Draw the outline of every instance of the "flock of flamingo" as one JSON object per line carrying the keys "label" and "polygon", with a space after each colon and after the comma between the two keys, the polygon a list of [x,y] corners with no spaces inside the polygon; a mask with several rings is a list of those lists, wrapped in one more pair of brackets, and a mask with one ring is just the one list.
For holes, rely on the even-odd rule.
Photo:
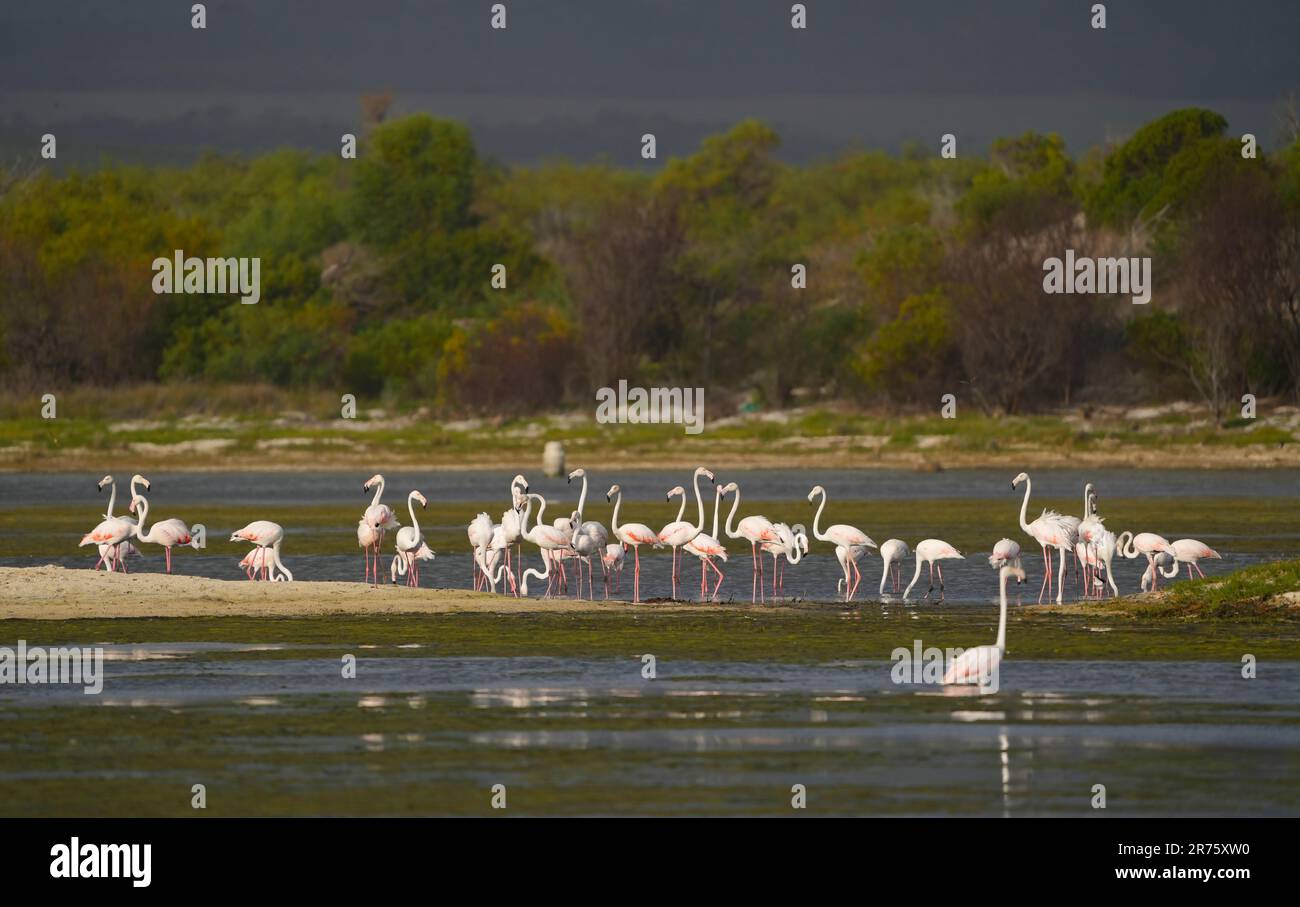
{"label": "flock of flamingo", "polygon": [[[720,532],[751,545],[752,567],[751,601],[766,601],[765,558],[771,555],[771,594],[782,594],[785,564],[797,565],[809,551],[810,539],[831,544],[843,575],[836,584],[846,601],[852,601],[863,578],[857,562],[874,547],[882,558],[881,596],[889,582],[896,593],[901,585],[901,561],[915,555],[915,573],[903,593],[905,601],[920,579],[923,565],[929,568],[928,600],[938,577],[940,601],[944,593],[942,561],[965,557],[952,545],[936,538],[921,540],[914,548],[894,537],[878,546],[862,529],[841,523],[821,527],[829,495],[819,484],[806,497],[815,506],[811,536],[804,525],[772,521],[759,514],[737,518],[742,493],[736,481],[718,485],[714,472],[699,466],[690,481],[697,506],[695,523],[684,519],[689,495],[682,485],[668,490],[666,500],[682,499],[676,519],[658,531],[643,523],[619,521],[624,496],[618,483],[610,486],[605,499],[614,503],[610,528],[584,517],[589,481],[585,469],[572,470],[567,482],[582,481],[576,510],[545,522],[546,498],[530,490],[526,477],[517,474],[509,485],[509,504],[498,523],[482,512],[468,524],[473,588],[527,596],[529,579],[546,580],[545,596],[568,591],[568,563],[577,568],[575,595],[583,595],[583,566],[588,597],[595,597],[594,570],[599,561],[605,596],[618,591],[626,553],[633,553],[632,601],[641,602],[641,546],[672,549],[672,598],[682,580],[682,552],[700,561],[700,600],[717,601],[728,553]],[[1073,562],[1075,581],[1085,596],[1119,595],[1112,568],[1114,556],[1146,558],[1148,565],[1140,583],[1143,591],[1157,588],[1160,577],[1173,578],[1183,565],[1202,576],[1198,561],[1220,555],[1194,538],[1171,542],[1153,532],[1115,534],[1104,525],[1093,484],[1084,486],[1082,518],[1045,510],[1032,522],[1027,519],[1032,482],[1025,472],[1012,481],[1013,490],[1024,484],[1019,526],[1041,549],[1045,569],[1038,602],[1052,595],[1054,556],[1056,560],[1056,602],[1063,602],[1066,568]],[[435,558],[421,531],[415,506],[427,507],[427,499],[416,489],[406,496],[410,525],[402,526],[394,510],[382,501],[386,480],[377,474],[362,484],[363,494],[374,494],[357,525],[357,540],[365,559],[364,581],[381,583],[381,549],[388,533],[395,533],[389,580],[419,586],[420,563]],[[113,516],[117,485],[106,475],[96,488],[112,487],[106,514],[80,544],[98,546],[96,568],[127,571],[127,557],[140,554],[134,542],[163,546],[169,574],[174,546],[197,545],[187,524],[178,519],[159,520],[147,529],[149,480],[139,475],[132,476],[129,515]],[[258,519],[230,536],[253,546],[239,564],[249,580],[293,581],[293,574],[280,560],[284,531],[278,523]],[[1020,544],[1005,537],[995,544],[988,563],[999,570],[1002,590],[1009,575],[1024,580]],[[706,532],[705,504],[700,479],[714,484],[711,532]],[[538,547],[543,569],[523,568],[522,543]],[[733,497],[724,523],[719,526],[723,498]]]}

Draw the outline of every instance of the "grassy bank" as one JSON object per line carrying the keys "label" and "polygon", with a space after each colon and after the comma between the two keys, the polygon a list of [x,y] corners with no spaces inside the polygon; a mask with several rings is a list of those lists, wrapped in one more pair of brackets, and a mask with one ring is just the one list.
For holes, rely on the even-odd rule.
{"label": "grassy bank", "polygon": [[1287,406],[1261,406],[1259,419],[1215,423],[1203,409],[1186,402],[1159,407],[1082,407],[1045,415],[1006,417],[981,414],[973,405],[959,406],[956,419],[927,415],[891,415],[838,404],[736,415],[706,412],[704,432],[687,436],[679,425],[601,425],[594,421],[594,408],[534,418],[444,419],[424,409],[359,402],[355,419],[341,419],[339,394],[281,392],[261,387],[201,387],[185,385],[112,391],[80,390],[58,395],[56,419],[42,419],[39,394],[0,396],[0,470],[95,470],[119,463],[134,469],[195,469],[358,468],[357,463],[388,469],[416,466],[518,468],[539,462],[545,441],[563,440],[571,458],[611,465],[692,465],[706,460],[717,468],[748,466],[896,466],[923,468],[1018,464],[1022,466],[1117,465],[1160,467],[1300,466],[1300,411]]}

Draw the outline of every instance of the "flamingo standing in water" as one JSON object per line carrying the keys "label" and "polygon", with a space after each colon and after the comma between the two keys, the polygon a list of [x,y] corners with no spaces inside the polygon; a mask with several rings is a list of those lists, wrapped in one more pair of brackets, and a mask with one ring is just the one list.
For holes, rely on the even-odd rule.
{"label": "flamingo standing in water", "polygon": [[1092,568],[1088,565],[1096,565],[1095,549],[1105,531],[1104,519],[1097,514],[1097,497],[1093,490],[1094,486],[1087,482],[1084,493],[1084,517],[1078,527],[1078,542],[1083,544],[1091,553],[1080,556],[1076,543],[1076,559],[1081,560],[1084,566],[1084,576],[1085,592],[1090,588]]}
{"label": "flamingo standing in water", "polygon": [[[527,596],[527,578],[530,574],[539,579],[547,579],[546,597],[550,596],[553,580],[551,568],[558,560],[557,555],[562,551],[572,551],[571,537],[562,531],[544,523],[544,514],[547,502],[541,494],[527,493],[522,526],[522,538],[539,546],[545,570],[539,572],[531,568],[523,572],[522,594]],[[537,516],[538,524],[529,530],[528,524],[531,517],[532,500],[541,502]]]}
{"label": "flamingo standing in water", "polygon": [[481,511],[467,526],[467,535],[472,551],[472,579],[473,589],[477,591],[481,589],[486,576],[485,572],[481,569],[480,561],[484,559],[486,552],[492,541],[495,527],[487,513]]}
{"label": "flamingo standing in water", "polygon": [[280,559],[280,552],[285,530],[278,524],[264,520],[257,520],[231,534],[230,542],[245,541],[253,544],[260,549],[260,568],[264,579],[271,579],[267,561],[268,548],[272,568],[281,570],[286,576],[287,580],[292,581],[293,575],[283,564]]}
{"label": "flamingo standing in water", "polygon": [[950,664],[943,678],[944,684],[978,684],[986,687],[995,674],[1005,653],[1007,606],[1006,586],[1008,578],[1014,577],[1018,584],[1024,582],[1025,574],[1021,567],[1005,564],[999,569],[1000,612],[997,639],[993,646],[981,646],[966,650]]}
{"label": "flamingo standing in water", "polygon": [[[102,516],[105,520],[114,519],[113,509],[115,505],[116,493],[115,481],[111,475],[105,475],[97,484],[97,491],[101,491],[106,484],[110,486],[110,499],[105,512]],[[129,557],[142,557],[141,551],[128,539],[118,545],[117,555],[119,553],[123,566]],[[98,570],[100,563],[105,563],[111,547],[107,545],[99,545],[98,549],[100,557],[94,568]],[[131,488],[133,496],[136,492],[135,486],[139,483],[149,484],[145,478],[137,474],[132,477]],[[138,522],[132,516],[122,515],[119,519],[134,524]]]}
{"label": "flamingo standing in water", "polygon": [[723,488],[715,484],[715,507],[713,517],[712,534],[700,533],[684,546],[684,550],[700,559],[701,563],[701,602],[706,599],[707,589],[707,579],[706,568],[712,568],[718,576],[712,595],[707,596],[711,600],[716,600],[718,590],[724,578],[724,573],[716,566],[715,559],[726,562],[727,554],[725,546],[718,540],[720,503],[723,496]]}
{"label": "flamingo standing in water", "polygon": [[135,534],[138,540],[151,544],[158,544],[164,547],[167,573],[172,574],[172,548],[177,545],[191,545],[193,540],[189,527],[179,519],[173,518],[156,522],[146,531],[144,527],[148,517],[149,503],[143,496],[137,495],[132,501],[132,510],[137,514],[139,521]]}
{"label": "flamingo standing in water", "polygon": [[1155,591],[1158,587],[1158,570],[1156,566],[1156,555],[1160,553],[1167,553],[1171,556],[1175,556],[1171,545],[1165,538],[1153,533],[1140,533],[1135,535],[1127,531],[1120,536],[1120,552],[1124,557],[1132,559],[1142,555],[1148,559],[1148,570],[1151,574],[1151,591]]}
{"label": "flamingo standing in water", "polygon": [[[893,568],[893,591],[896,595],[901,590],[901,562],[907,557],[911,555],[911,549],[904,541],[897,539],[889,539],[880,546],[879,551],[883,564],[883,571],[879,591],[879,595],[884,595],[886,581],[890,575],[891,564]],[[846,570],[846,564],[841,560],[841,568]]]}
{"label": "flamingo standing in water", "polygon": [[390,575],[392,583],[396,585],[398,576],[407,576],[416,561],[431,561],[435,559],[435,555],[428,547],[426,543],[422,541],[417,549],[413,552],[400,552],[394,556],[390,565]]}
{"label": "flamingo standing in water", "polygon": [[[574,547],[580,557],[587,562],[589,589],[589,597],[594,597],[591,559],[593,555],[601,555],[605,550],[608,543],[609,532],[601,522],[584,520],[585,502],[588,490],[588,481],[585,469],[579,468],[571,471],[567,478],[569,484],[576,478],[581,478],[582,485],[576,513],[575,526]],[[605,586],[605,595],[608,596],[608,574],[603,556],[601,562]]]}
{"label": "flamingo standing in water", "polygon": [[[1203,558],[1212,559],[1221,559],[1220,554],[1200,541],[1192,539],[1181,539],[1171,543],[1172,552],[1178,564],[1186,564],[1187,566],[1189,580],[1193,579],[1192,573],[1193,567],[1201,578],[1205,578],[1205,574],[1199,569],[1198,561]],[[1175,566],[1175,575],[1177,572],[1177,566]]]}
{"label": "flamingo standing in water", "polygon": [[625,550],[621,543],[607,543],[602,556],[602,561],[607,577],[612,577],[615,595],[620,591],[621,583],[621,574],[625,559]]}
{"label": "flamingo standing in water", "polygon": [[1042,602],[1044,588],[1051,596],[1051,558],[1048,549],[1056,549],[1060,554],[1057,588],[1057,604],[1062,603],[1064,573],[1066,565],[1067,552],[1073,553],[1078,536],[1079,520],[1045,509],[1033,523],[1027,522],[1027,509],[1032,487],[1031,481],[1027,473],[1022,472],[1012,482],[1013,491],[1022,481],[1027,485],[1020,512],[1020,527],[1041,546],[1045,564],[1045,573],[1043,585],[1040,589],[1039,603]]}
{"label": "flamingo standing in water", "polygon": [[[379,570],[381,546],[386,532],[398,528],[400,524],[391,508],[380,501],[385,488],[385,479],[381,474],[375,474],[363,484],[363,494],[368,493],[371,487],[375,487],[372,503],[366,508],[362,518],[369,528],[367,533],[358,528],[358,542],[365,549],[366,559],[366,582],[372,578],[375,585],[379,583]],[[373,574],[371,563],[373,555]]]}
{"label": "flamingo standing in water", "polygon": [[[867,535],[858,528],[844,524],[836,524],[828,527],[824,533],[819,530],[819,520],[827,501],[827,494],[823,486],[817,484],[809,493],[807,499],[811,503],[817,495],[821,495],[821,502],[814,516],[813,538],[847,548],[877,547],[876,543]],[[850,559],[841,565],[845,568],[846,600],[852,600],[861,580],[861,575],[855,559]],[[848,572],[849,565],[853,568],[854,576],[850,584]]]}
{"label": "flamingo standing in water", "polygon": [[607,493],[607,501],[614,500],[614,506],[611,524],[611,530],[625,548],[630,546],[634,552],[634,603],[639,602],[639,579],[640,575],[639,554],[639,547],[644,544],[657,547],[659,543],[659,535],[643,523],[629,523],[619,524],[618,519],[622,496],[621,486],[614,484]]}
{"label": "flamingo standing in water", "polygon": [[783,569],[780,564],[782,556],[789,564],[798,564],[809,549],[807,532],[803,524],[796,524],[792,527],[782,522],[773,524],[778,534],[779,542],[763,542],[761,547],[765,553],[773,556],[773,589],[774,601],[778,594],[778,590],[783,593]]}
{"label": "flamingo standing in water", "polygon": [[762,562],[758,555],[757,546],[763,542],[778,542],[780,538],[774,524],[762,515],[754,515],[741,519],[733,532],[732,523],[740,503],[740,491],[737,483],[731,481],[724,489],[725,494],[735,491],[735,497],[725,524],[726,535],[730,538],[743,538],[751,544],[753,575],[751,602],[761,600],[765,602],[765,592],[763,588]]}
{"label": "flamingo standing in water", "polygon": [[[416,556],[424,542],[414,509],[414,502],[418,501],[423,509],[427,509],[427,500],[419,490],[412,490],[408,495],[408,510],[411,520],[411,525],[400,528],[395,538],[395,547],[397,555],[403,558],[407,567],[407,586],[419,587],[419,564]],[[397,583],[394,575],[393,582]]]}
{"label": "flamingo standing in water", "polygon": [[695,525],[682,520],[685,504],[685,492],[680,485],[668,493],[668,502],[675,493],[681,493],[683,500],[681,509],[676,520],[663,528],[658,535],[658,544],[670,546],[672,553],[672,599],[676,601],[676,584],[678,576],[678,549],[691,541],[703,531],[704,521],[704,507],[700,493],[699,480],[702,476],[707,476],[716,487],[716,479],[711,471],[702,466],[695,469],[693,476],[693,486],[698,508],[698,521]]}
{"label": "flamingo standing in water", "polygon": [[105,563],[111,573],[120,567],[123,572],[129,572],[120,552],[120,546],[134,535],[137,524],[118,517],[104,519],[80,540],[79,547],[95,545],[101,553],[94,569],[98,570],[100,563]]}
{"label": "flamingo standing in water", "polygon": [[[923,560],[929,565],[930,577],[930,585],[924,598],[928,599],[934,588],[934,575],[936,568],[936,561],[944,559],[964,559],[964,555],[948,543],[937,539],[925,539],[915,547],[916,567],[913,579],[904,592],[904,601],[920,577]],[[941,565],[938,565],[938,569],[940,588],[940,602],[944,597],[944,586]]]}

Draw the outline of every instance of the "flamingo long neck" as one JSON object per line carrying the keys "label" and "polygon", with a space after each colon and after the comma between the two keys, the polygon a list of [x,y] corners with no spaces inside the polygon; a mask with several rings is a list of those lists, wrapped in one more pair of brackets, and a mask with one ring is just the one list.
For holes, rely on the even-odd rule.
{"label": "flamingo long neck", "polygon": [[378,506],[380,502],[385,486],[384,478],[380,477],[372,500],[372,506]]}
{"label": "flamingo long neck", "polygon": [[[419,525],[413,506],[413,502],[415,497],[414,492],[408,496],[408,512],[411,518],[413,528],[414,528],[417,540],[421,537]],[[377,503],[379,495],[377,491],[375,500]]]}
{"label": "flamingo long neck", "polygon": [[719,524],[719,517],[720,503],[722,495],[721,488],[719,487],[715,489],[715,507],[713,515],[712,531],[712,535],[715,540],[718,538]]}
{"label": "flamingo long neck", "polygon": [[828,541],[827,537],[819,531],[819,520],[826,503],[827,496],[824,488],[821,493],[821,502],[815,514],[813,532],[814,537],[820,540]]}
{"label": "flamingo long neck", "polygon": [[674,522],[681,522],[684,515],[686,503],[686,494],[683,492],[680,505],[679,506],[679,511]]}
{"label": "flamingo long neck", "polygon": [[1006,593],[1007,579],[1012,567],[1005,566],[1000,569],[1000,611],[998,631],[996,645],[999,654],[1004,654],[1007,612],[1007,597]]}
{"label": "flamingo long neck", "polygon": [[582,487],[578,504],[576,508],[579,514],[578,525],[582,522],[585,511],[585,501],[587,496],[588,486],[587,476],[584,471],[582,478]]}
{"label": "flamingo long neck", "polygon": [[[278,569],[284,574],[286,581],[293,581],[293,574],[282,562],[280,558],[280,552],[281,540],[277,540],[271,547],[274,567]],[[414,523],[414,516],[412,513],[413,519]]]}
{"label": "flamingo long neck", "polygon": [[1026,489],[1022,503],[1019,519],[1022,530],[1032,535],[1027,519],[1027,509],[1031,491],[1032,483],[1027,477],[1026,482]]}
{"label": "flamingo long neck", "polygon": [[136,504],[137,520],[135,534],[139,540],[144,542],[153,543],[152,537],[152,526],[147,532],[145,528],[147,521],[149,506],[148,501],[142,496],[137,496],[133,499],[139,503]]}
{"label": "flamingo long neck", "polygon": [[536,526],[540,526],[544,524],[544,514],[547,503],[546,499],[540,495],[535,495],[540,502],[537,518]]}
{"label": "flamingo long neck", "polygon": [[534,568],[529,568],[524,571],[522,581],[521,590],[522,596],[527,596],[528,592],[528,577],[532,576],[538,579],[548,579],[550,567],[550,559],[544,550],[542,559],[544,567],[543,571],[538,571]]}
{"label": "flamingo long neck", "polygon": [[611,524],[612,530],[617,536],[619,529],[618,517],[621,504],[622,493],[620,489],[616,495]]}
{"label": "flamingo long neck", "polygon": [[522,516],[522,521],[519,528],[520,537],[527,539],[529,531],[528,526],[531,514],[532,501],[531,496],[526,498],[524,512]]}
{"label": "flamingo long neck", "polygon": [[1128,559],[1132,559],[1136,558],[1138,553],[1134,545],[1134,537],[1132,532],[1126,530],[1117,538],[1117,549],[1120,554]]}
{"label": "flamingo long neck", "polygon": [[[693,481],[694,492],[697,500],[698,516],[698,520],[695,528],[696,534],[702,533],[705,519],[704,509],[699,486],[700,473],[697,471],[694,476]],[[683,495],[683,506],[685,503],[685,495]],[[679,520],[681,519],[679,514]]]}
{"label": "flamingo long neck", "polygon": [[110,497],[105,515],[106,518],[112,518],[115,504],[116,494],[116,485],[115,481],[111,483],[111,488]]}
{"label": "flamingo long neck", "polygon": [[786,551],[786,557],[789,564],[798,564],[802,558],[803,552],[802,548],[799,543],[799,538],[801,534],[794,534],[793,539],[793,553]]}
{"label": "flamingo long neck", "polygon": [[1090,500],[1093,487],[1092,483],[1087,483],[1085,487],[1083,498],[1083,512],[1085,520],[1091,517],[1093,513]]}
{"label": "flamingo long neck", "polygon": [[724,527],[726,534],[729,538],[738,538],[742,535],[732,529],[732,523],[740,503],[741,494],[738,485],[735,490],[735,497],[732,508],[730,510]]}

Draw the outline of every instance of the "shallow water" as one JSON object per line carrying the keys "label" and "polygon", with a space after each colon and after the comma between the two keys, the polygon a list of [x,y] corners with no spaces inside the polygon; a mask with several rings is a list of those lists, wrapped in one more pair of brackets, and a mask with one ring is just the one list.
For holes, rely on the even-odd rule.
{"label": "shallow water", "polygon": [[[790,469],[719,472],[719,481],[737,480],[743,491],[741,515],[753,512],[745,502],[758,502],[770,518],[812,526],[813,509],[805,499],[812,484],[824,484],[830,496],[826,523],[863,500],[891,503],[876,525],[863,526],[879,543],[894,535],[914,544],[924,535],[952,539],[957,532],[976,542],[966,547],[967,559],[941,564],[948,602],[987,603],[996,595],[996,581],[985,560],[991,545],[1004,535],[1022,543],[1029,582],[1019,593],[1029,602],[1038,598],[1043,576],[1041,555],[1017,527],[1020,494],[1011,490],[1009,470],[958,470],[930,474],[904,471]],[[1220,550],[1224,559],[1201,565],[1209,575],[1300,553],[1300,470],[1207,471],[1045,470],[1036,473],[1031,518],[1048,502],[1078,513],[1083,483],[1094,482],[1103,503],[1122,501],[1131,507],[1158,499],[1172,531],[1181,528]],[[361,492],[363,474],[293,473],[158,473],[150,476],[159,517],[178,513],[197,523],[213,505],[252,507],[257,515],[281,518],[287,531],[283,559],[299,580],[361,581],[364,564],[355,544],[355,524],[346,519],[295,526],[293,508],[355,506],[358,516],[369,497]],[[401,488],[422,487],[434,505],[464,506],[465,523],[478,507],[505,506],[511,473],[503,471],[450,471],[424,474],[389,474],[386,501],[398,507]],[[33,508],[31,520],[39,532],[40,508],[86,507],[88,528],[106,496],[95,493],[96,474],[0,474],[0,498],[13,508]],[[623,519],[639,519],[650,501],[663,510],[663,493],[670,485],[689,484],[689,473],[624,470],[613,477],[596,472],[590,478],[588,512],[607,520],[604,492],[615,477],[625,489]],[[422,586],[467,589],[473,571],[463,524],[444,520],[421,522],[439,557],[421,566]],[[785,568],[782,598],[832,600],[842,574],[829,544],[812,540],[812,552],[799,564]],[[176,572],[213,578],[240,579],[237,548],[224,544],[223,528],[209,522],[210,542],[226,554],[177,550]],[[40,536],[37,548],[0,558],[0,567],[46,564],[88,568],[95,560],[61,537]],[[1279,519],[1258,521],[1235,533],[1217,527],[1212,514],[1178,512],[1180,499],[1218,500],[1225,507],[1270,509]],[[720,600],[748,600],[753,590],[752,559],[742,543],[733,543]],[[643,551],[642,599],[672,595],[669,553]],[[574,506],[580,487],[530,473],[531,486],[552,502],[548,520]],[[944,508],[927,510],[921,522],[910,516],[908,502],[971,501],[982,516],[976,537],[967,516],[945,519]],[[1120,592],[1137,592],[1146,561],[1117,558],[1114,565]],[[863,575],[858,597],[875,596],[882,577],[881,559],[873,551],[858,563]],[[678,598],[699,598],[701,564],[683,555]],[[130,562],[132,572],[160,572],[164,561],[158,548],[145,546],[145,558]],[[0,539],[10,552],[34,526],[0,526]],[[634,556],[628,559],[614,597],[629,598]],[[525,566],[541,569],[536,547],[524,545]],[[910,557],[900,568],[902,587],[915,575],[915,560]],[[123,511],[128,476],[119,474],[118,512]],[[924,597],[930,579],[924,570],[912,597]],[[771,557],[763,565],[766,595],[771,595]],[[386,542],[383,570],[390,574],[391,542]],[[307,544],[339,553],[300,553]],[[594,596],[604,595],[597,563]],[[544,592],[545,582],[532,581],[530,594]],[[1077,581],[1070,578],[1066,594],[1077,596]]]}
{"label": "shallow water", "polygon": [[308,812],[487,813],[490,785],[506,784],[514,813],[625,813],[788,814],[792,784],[806,785],[810,810],[823,814],[1089,815],[1093,784],[1107,786],[1107,814],[1300,814],[1300,662],[1270,662],[1250,681],[1232,663],[1009,660],[997,694],[890,682],[890,662],[850,660],[815,665],[659,659],[656,679],[644,679],[640,658],[431,657],[413,647],[362,650],[356,680],[341,679],[336,651],[250,644],[109,645],[104,694],[95,698],[59,687],[0,687],[0,712],[13,732],[0,745],[0,786],[9,812],[39,796],[53,812],[112,809],[120,797],[140,812],[183,812],[190,782],[205,781],[217,814]]}

